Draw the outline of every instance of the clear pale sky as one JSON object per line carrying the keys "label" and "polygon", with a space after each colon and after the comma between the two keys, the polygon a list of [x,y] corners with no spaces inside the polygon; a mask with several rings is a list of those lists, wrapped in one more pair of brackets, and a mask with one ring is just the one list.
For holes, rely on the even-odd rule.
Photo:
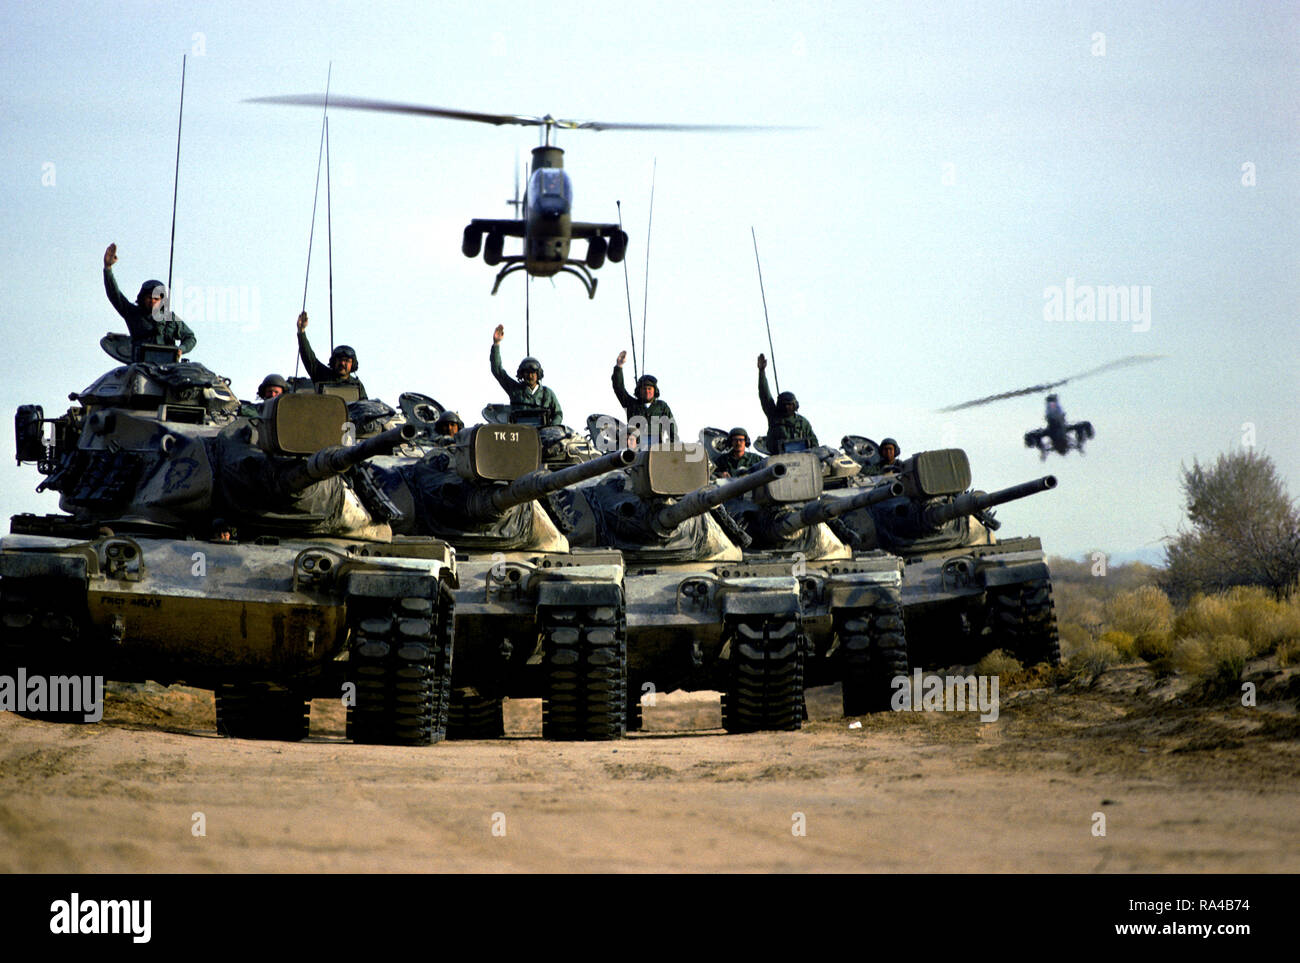
{"label": "clear pale sky", "polygon": [[[105,245],[119,244],[118,280],[130,296],[146,278],[166,278],[181,55],[189,53],[175,256],[175,307],[200,339],[194,355],[249,398],[266,372],[294,373],[294,320],[302,304],[320,123],[318,110],[242,104],[250,96],[322,92],[331,61],[333,92],[475,110],[601,120],[804,125],[814,130],[738,134],[574,132],[559,135],[575,188],[575,218],[623,221],[631,237],[627,266],[638,341],[645,303],[648,345],[638,347],[689,437],[706,425],[764,430],[755,392],[755,355],[769,351],[749,228],[757,232],[781,388],[794,390],[823,442],[851,433],[898,438],[905,450],[965,446],[979,487],[993,489],[1053,471],[1060,488],[998,511],[1006,534],[1039,534],[1052,554],[1152,552],[1181,522],[1180,467],[1247,443],[1261,447],[1300,492],[1300,445],[1294,386],[1300,373],[1297,150],[1299,8],[1293,4],[963,3],[347,4],[47,4],[0,10],[0,323],[8,365],[0,389],[5,424],[0,513],[58,511],[34,466],[13,467],[12,411],[39,402],[51,416],[113,364],[96,342],[124,325],[105,300],[99,276]],[[459,253],[461,230],[472,217],[508,217],[516,157],[526,164],[535,130],[342,111],[331,112],[334,340],[355,346],[368,392],[392,403],[406,389],[429,393],[473,423],[483,404],[504,400],[486,365],[493,327],[504,323],[507,367],[524,355],[524,279],[513,275],[492,298],[493,269]],[[592,302],[571,277],[531,282],[531,343],[573,426],[617,407],[607,381],[616,353],[631,346],[623,269],[607,264]],[[1061,387],[1066,413],[1093,421],[1097,434],[1086,455],[1040,461],[1020,437],[1042,421],[1041,395],[943,416],[935,408],[1067,376],[1129,354],[1167,354],[1167,360]],[[1149,318],[1045,320],[1050,291],[1071,286],[1149,288]],[[328,355],[330,314],[323,184],[307,301],[316,351]],[[656,161],[647,291],[648,203]]]}

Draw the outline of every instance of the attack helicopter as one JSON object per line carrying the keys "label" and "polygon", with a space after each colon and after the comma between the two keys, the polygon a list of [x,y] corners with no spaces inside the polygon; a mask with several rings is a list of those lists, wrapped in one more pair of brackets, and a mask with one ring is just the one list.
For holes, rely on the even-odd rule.
{"label": "attack helicopter", "polygon": [[[618,224],[572,221],[573,184],[563,165],[564,150],[552,143],[555,130],[746,131],[771,129],[759,126],[581,121],[521,115],[484,113],[363,98],[316,95],[288,95],[253,98],[246,102],[349,109],[406,114],[471,121],[496,125],[541,126],[543,143],[532,149],[531,168],[523,201],[523,216],[516,219],[474,218],[464,230],[461,253],[473,259],[482,251],[484,262],[492,266],[503,264],[491,291],[496,294],[504,277],[521,270],[534,277],[551,277],[560,273],[572,274],[581,281],[590,298],[594,298],[598,280],[591,274],[608,260],[617,263],[625,257],[628,237]],[[585,258],[570,258],[568,249],[573,239],[588,241]],[[505,237],[523,238],[523,253],[507,255],[504,251]]]}
{"label": "attack helicopter", "polygon": [[[1090,421],[1069,422],[1062,408],[1057,393],[1047,394],[1045,401],[1045,427],[1034,429],[1024,434],[1024,446],[1037,450],[1042,461],[1053,451],[1062,456],[1074,451],[1084,454],[1086,442],[1096,435]],[[940,409],[939,413],[948,413],[1026,395],[1047,391],[1073,381],[1123,367],[1159,360],[1165,357],[1161,355],[1131,355],[1061,380],[996,394]]]}

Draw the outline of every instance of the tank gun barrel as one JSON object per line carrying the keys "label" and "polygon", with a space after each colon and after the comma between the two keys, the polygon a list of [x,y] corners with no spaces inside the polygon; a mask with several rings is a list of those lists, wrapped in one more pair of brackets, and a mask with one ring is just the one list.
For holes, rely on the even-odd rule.
{"label": "tank gun barrel", "polygon": [[956,518],[972,514],[1015,500],[1055,488],[1058,482],[1055,476],[1049,475],[990,493],[967,492],[954,498],[951,502],[927,506],[924,515],[926,524],[936,528]]}
{"label": "tank gun barrel", "polygon": [[471,514],[485,518],[495,517],[518,505],[538,499],[558,490],[618,469],[628,467],[635,461],[636,453],[629,449],[623,449],[586,462],[553,471],[542,469],[528,473],[504,487],[478,490],[471,502]]}
{"label": "tank gun barrel", "polygon": [[741,477],[713,486],[705,486],[683,497],[680,501],[659,510],[652,518],[652,527],[663,535],[667,535],[689,518],[703,514],[726,501],[754,490],[785,475],[788,470],[784,464],[774,462]]}
{"label": "tank gun barrel", "polygon": [[374,456],[389,454],[398,446],[415,438],[419,431],[413,424],[404,424],[350,446],[332,446],[321,450],[289,466],[279,474],[279,482],[284,491],[290,494],[301,492],[315,483],[340,474]]}
{"label": "tank gun barrel", "polygon": [[829,495],[808,503],[801,508],[788,510],[780,515],[771,526],[772,533],[780,538],[788,538],[805,528],[832,520],[844,514],[888,499],[903,496],[905,486],[896,479],[883,482],[870,489],[846,498]]}

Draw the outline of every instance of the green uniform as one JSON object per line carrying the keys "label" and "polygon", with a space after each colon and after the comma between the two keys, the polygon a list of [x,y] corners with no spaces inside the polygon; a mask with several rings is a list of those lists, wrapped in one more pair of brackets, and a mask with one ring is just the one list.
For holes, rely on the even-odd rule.
{"label": "green uniform", "polygon": [[624,408],[628,424],[637,426],[650,445],[676,441],[678,436],[675,420],[670,407],[658,397],[657,388],[655,400],[645,404],[626,391],[622,366],[615,365],[612,375],[612,385],[618,401]]}
{"label": "green uniform", "polygon": [[768,422],[766,441],[767,450],[772,453],[779,453],[782,449],[783,443],[792,440],[806,440],[809,447],[816,447],[819,443],[807,419],[796,413],[789,416],[782,415],[771,395],[764,370],[759,369],[758,386],[760,402]]}
{"label": "green uniform", "polygon": [[763,461],[762,457],[756,453],[747,450],[743,455],[737,457],[733,451],[728,451],[721,456],[715,464],[715,472],[720,475],[725,472],[734,477],[746,474]]}
{"label": "green uniform", "polygon": [[495,343],[491,347],[490,360],[492,374],[507,393],[512,409],[518,408],[539,407],[546,411],[546,426],[559,426],[563,424],[563,413],[555,393],[551,389],[540,384],[535,388],[531,389],[522,382],[509,376],[502,366],[499,345]]}
{"label": "green uniform", "polygon": [[191,352],[196,344],[196,338],[192,331],[181,319],[168,309],[160,311],[161,318],[155,317],[153,312],[126,298],[120,291],[111,268],[107,266],[104,270],[104,283],[107,296],[114,307],[127,323],[133,344],[154,344],[174,346],[178,343],[182,354]]}
{"label": "green uniform", "polygon": [[298,338],[299,351],[308,377],[316,384],[338,384],[355,386],[359,392],[359,399],[367,399],[368,397],[360,379],[350,374],[345,378],[339,376],[328,366],[320,362],[317,358],[304,331],[298,331]]}

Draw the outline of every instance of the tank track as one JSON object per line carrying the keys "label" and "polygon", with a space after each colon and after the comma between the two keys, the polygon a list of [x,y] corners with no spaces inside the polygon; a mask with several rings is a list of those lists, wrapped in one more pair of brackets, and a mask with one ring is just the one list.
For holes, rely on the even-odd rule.
{"label": "tank track", "polygon": [[539,609],[539,619],[543,640],[543,660],[546,683],[546,695],[543,701],[543,739],[596,741],[620,739],[625,733],[628,693],[627,672],[626,617],[622,606],[598,605],[594,606],[549,606]]}
{"label": "tank track", "polygon": [[907,646],[901,603],[896,599],[886,599],[869,608],[855,609],[836,616],[840,648],[843,714],[847,717],[888,710],[893,696],[893,679],[900,675],[906,677],[909,671]]}
{"label": "tank track", "polygon": [[446,739],[451,740],[488,739],[500,738],[504,735],[503,700],[499,697],[486,697],[479,694],[476,689],[454,688],[452,692],[446,729]]}
{"label": "tank track", "polygon": [[801,728],[804,715],[803,681],[806,644],[798,618],[758,616],[729,620],[730,655],[727,685],[722,698],[722,723],[727,732],[737,733],[767,730],[793,731]]}
{"label": "tank track", "polygon": [[988,608],[993,647],[1008,651],[1027,668],[1043,661],[1054,666],[1061,663],[1059,638],[1050,579],[1038,579],[989,591]]}
{"label": "tank track", "polygon": [[426,746],[444,739],[449,713],[454,599],[449,589],[441,583],[437,599],[410,597],[395,599],[349,598],[349,620],[353,629],[347,677],[355,686],[354,701],[347,711],[347,736],[358,744]]}
{"label": "tank track", "polygon": [[217,730],[223,735],[234,738],[291,741],[301,741],[307,737],[309,730],[310,700],[306,699],[301,690],[274,685],[268,682],[239,682],[219,685],[215,692]]}
{"label": "tank track", "polygon": [[[29,676],[93,675],[101,672],[83,637],[83,627],[88,624],[83,602],[84,588],[79,584],[55,578],[0,579],[0,674],[15,676],[17,668],[24,668]],[[85,723],[85,712],[24,711],[19,714],[26,718],[62,723]]]}

